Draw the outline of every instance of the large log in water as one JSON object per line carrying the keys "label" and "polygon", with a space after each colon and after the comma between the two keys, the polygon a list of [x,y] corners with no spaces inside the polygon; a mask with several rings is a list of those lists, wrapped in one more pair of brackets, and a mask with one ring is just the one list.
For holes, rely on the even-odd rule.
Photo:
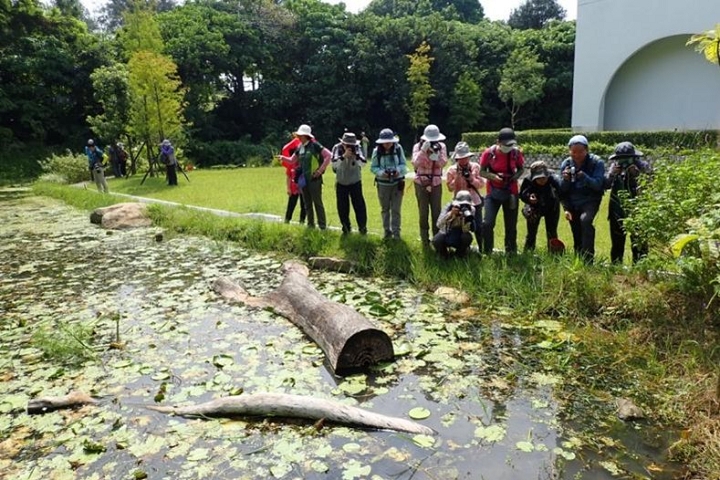
{"label": "large log in water", "polygon": [[270,308],[302,329],[322,349],[335,372],[340,375],[365,368],[379,362],[391,360],[394,355],[392,342],[386,333],[374,327],[366,318],[350,307],[327,299],[316,290],[308,279],[308,269],[303,265],[291,262],[284,265],[285,277],[279,288],[264,297],[255,297],[248,294],[242,287],[223,277],[214,281],[213,288],[226,299],[261,308]]}
{"label": "large log in water", "polygon": [[183,416],[232,417],[241,416],[267,416],[324,420],[341,424],[361,426],[371,428],[400,431],[412,433],[431,435],[435,433],[433,429],[410,420],[379,414],[355,407],[328,400],[289,394],[280,394],[263,393],[258,394],[227,397],[196,405],[180,407],[170,407],[147,405],[147,409]]}

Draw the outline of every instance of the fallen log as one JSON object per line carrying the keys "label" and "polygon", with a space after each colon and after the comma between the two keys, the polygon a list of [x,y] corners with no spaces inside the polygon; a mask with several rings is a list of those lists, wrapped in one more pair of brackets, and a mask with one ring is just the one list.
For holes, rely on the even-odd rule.
{"label": "fallen log", "polygon": [[214,290],[228,300],[240,302],[252,307],[267,308],[288,319],[304,331],[322,349],[334,371],[339,375],[364,369],[376,363],[392,360],[394,356],[392,342],[386,333],[374,327],[366,318],[350,307],[327,299],[317,291],[308,279],[309,272],[306,266],[293,262],[284,264],[285,277],[279,287],[274,291],[262,297],[252,296],[239,285],[224,277],[218,278],[213,284]]}
{"label": "fallen log", "polygon": [[346,425],[352,425],[385,430],[401,431],[411,433],[431,435],[436,434],[433,429],[410,420],[383,415],[330,400],[287,394],[261,393],[257,394],[226,397],[195,405],[178,407],[147,405],[148,409],[181,416],[232,417],[253,417],[251,416],[297,418],[328,421]]}
{"label": "fallen log", "polygon": [[76,407],[88,404],[94,404],[98,402],[90,396],[80,391],[73,391],[68,394],[63,396],[49,396],[32,399],[28,402],[27,409],[27,414],[42,414],[59,409]]}

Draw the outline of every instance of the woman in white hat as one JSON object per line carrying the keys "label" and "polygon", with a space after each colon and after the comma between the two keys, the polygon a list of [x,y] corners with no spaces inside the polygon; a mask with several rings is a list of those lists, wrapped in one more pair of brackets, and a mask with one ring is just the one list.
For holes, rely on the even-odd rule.
{"label": "woman in white hat", "polygon": [[[415,178],[414,182],[415,192],[419,210],[419,225],[421,241],[425,245],[429,244],[431,228],[433,238],[438,232],[437,222],[442,206],[442,171],[447,161],[447,148],[443,141],[446,137],[442,134],[437,126],[431,124],[426,127],[420,141],[413,146],[412,163],[415,170]],[[431,215],[430,222],[427,215]]]}
{"label": "woman in white hat", "polygon": [[309,125],[303,124],[294,133],[301,142],[291,157],[279,156],[280,160],[295,162],[300,166],[298,185],[301,189],[306,209],[307,227],[315,228],[315,214],[317,214],[317,224],[319,228],[324,230],[327,226],[326,217],[322,196],[322,187],[323,183],[322,176],[331,162],[331,152],[316,141]]}

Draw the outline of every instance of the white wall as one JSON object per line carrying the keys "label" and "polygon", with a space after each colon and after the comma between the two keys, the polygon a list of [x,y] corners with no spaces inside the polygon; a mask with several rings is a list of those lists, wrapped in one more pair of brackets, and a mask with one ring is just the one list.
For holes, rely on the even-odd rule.
{"label": "white wall", "polygon": [[720,21],[720,0],[579,0],[578,9],[572,125],[578,131],[593,131],[615,129],[630,130],[720,128],[720,74],[720,68],[707,62],[690,47],[683,46],[691,34],[711,29]]}

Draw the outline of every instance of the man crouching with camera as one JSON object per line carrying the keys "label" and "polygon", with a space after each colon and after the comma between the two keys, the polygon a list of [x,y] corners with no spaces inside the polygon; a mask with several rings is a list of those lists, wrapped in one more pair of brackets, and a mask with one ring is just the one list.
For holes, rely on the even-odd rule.
{"label": "man crouching with camera", "polygon": [[435,249],[442,258],[449,258],[449,248],[454,249],[457,256],[462,257],[466,255],[472,241],[472,234],[475,230],[475,210],[470,192],[465,190],[461,190],[457,192],[453,201],[445,206],[438,219],[437,224],[439,231],[433,238],[433,245]]}

